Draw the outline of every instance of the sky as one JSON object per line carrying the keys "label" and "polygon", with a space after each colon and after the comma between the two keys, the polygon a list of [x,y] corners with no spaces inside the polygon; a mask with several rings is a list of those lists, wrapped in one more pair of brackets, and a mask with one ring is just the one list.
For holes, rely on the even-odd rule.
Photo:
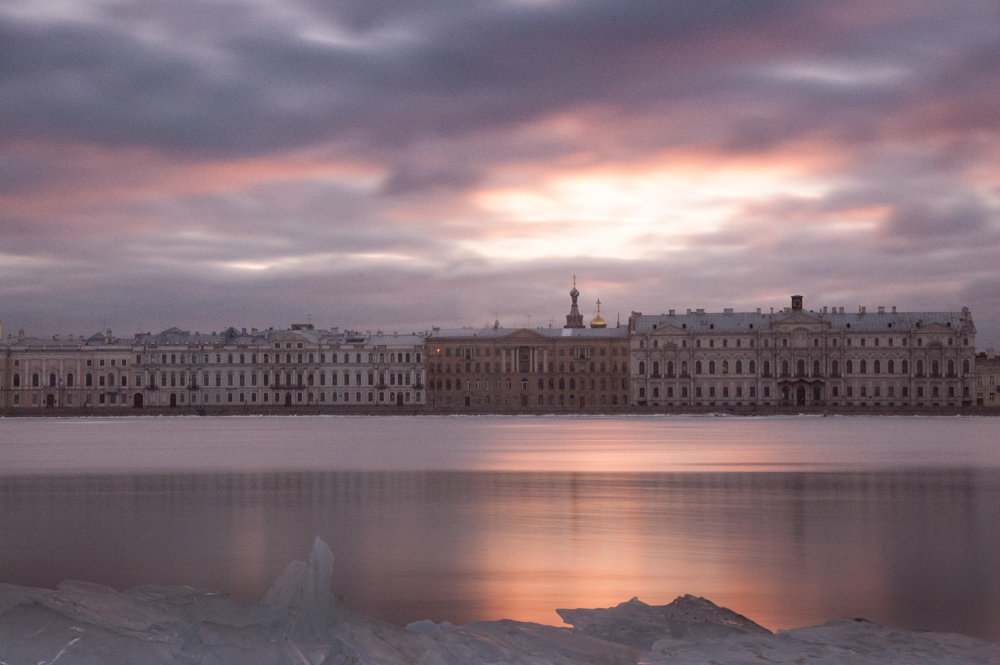
{"label": "sky", "polygon": [[806,309],[896,306],[901,311],[973,310],[979,349],[1000,346],[1000,9],[995,1],[480,0],[5,0],[0,5],[0,318],[5,336],[23,329],[30,335],[157,332],[172,326],[202,333],[236,327],[278,328],[306,320],[321,327],[408,332],[463,326],[562,326],[575,276],[585,321],[600,311],[612,326],[638,311],[786,308],[791,294],[804,294]]}

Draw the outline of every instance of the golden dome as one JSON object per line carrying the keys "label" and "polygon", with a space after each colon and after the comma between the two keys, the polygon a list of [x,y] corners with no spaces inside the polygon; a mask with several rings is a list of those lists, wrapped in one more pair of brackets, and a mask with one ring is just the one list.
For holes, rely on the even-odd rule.
{"label": "golden dome", "polygon": [[590,328],[606,328],[607,326],[606,320],[602,318],[600,314],[600,299],[597,302],[597,314],[590,323]]}

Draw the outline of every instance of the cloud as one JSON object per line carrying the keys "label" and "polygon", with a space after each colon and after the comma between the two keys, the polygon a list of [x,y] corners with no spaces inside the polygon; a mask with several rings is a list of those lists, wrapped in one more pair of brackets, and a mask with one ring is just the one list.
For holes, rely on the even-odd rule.
{"label": "cloud", "polygon": [[904,309],[973,307],[985,345],[1000,341],[995,285],[1000,212],[1000,98],[993,92],[1000,68],[997,10],[987,2],[875,4],[858,0],[750,3],[741,0],[605,2],[432,1],[428,2],[270,0],[107,3],[12,0],[0,7],[0,271],[4,283],[4,321],[43,333],[104,328],[145,329],[283,325],[310,313],[322,325],[411,329],[514,320],[561,324],[573,273],[589,300],[606,302],[605,317],[634,310],[783,306],[789,291],[804,292],[811,301],[850,306],[885,297]]}

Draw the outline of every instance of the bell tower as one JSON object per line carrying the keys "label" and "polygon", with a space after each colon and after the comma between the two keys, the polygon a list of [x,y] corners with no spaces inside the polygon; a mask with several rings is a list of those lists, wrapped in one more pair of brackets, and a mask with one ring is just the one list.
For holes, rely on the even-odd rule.
{"label": "bell tower", "polygon": [[564,328],[584,328],[583,318],[578,308],[577,300],[580,294],[576,287],[576,279],[574,274],[573,279],[573,287],[569,294],[571,298],[571,308],[569,313],[566,317],[566,323]]}

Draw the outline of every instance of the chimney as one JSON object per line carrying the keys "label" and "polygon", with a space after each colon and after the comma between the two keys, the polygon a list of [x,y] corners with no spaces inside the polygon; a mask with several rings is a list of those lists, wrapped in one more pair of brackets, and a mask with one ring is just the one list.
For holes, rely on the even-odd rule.
{"label": "chimney", "polygon": [[880,314],[884,314],[885,312],[885,306],[879,305],[878,308],[878,313]]}
{"label": "chimney", "polygon": [[792,310],[803,310],[803,295],[791,295],[791,306]]}

